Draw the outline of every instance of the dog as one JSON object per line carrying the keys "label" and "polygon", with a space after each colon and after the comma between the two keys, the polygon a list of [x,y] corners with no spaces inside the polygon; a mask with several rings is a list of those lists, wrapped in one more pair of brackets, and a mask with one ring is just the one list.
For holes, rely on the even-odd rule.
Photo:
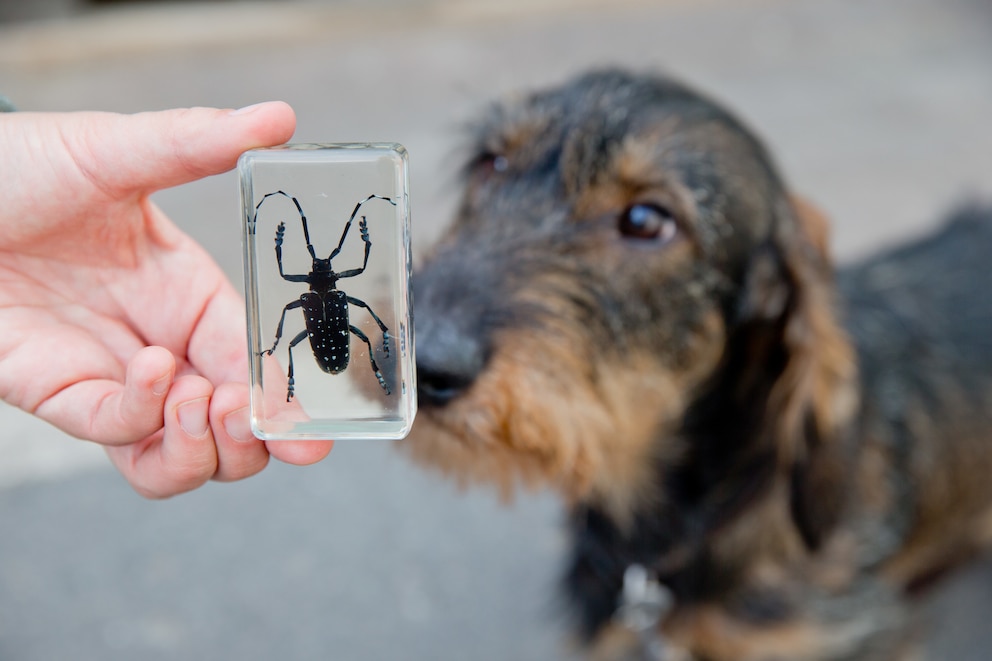
{"label": "dog", "polygon": [[935,234],[839,270],[827,258],[828,224],[815,208],[791,194],[764,145],[735,115],[688,86],[664,76],[610,69],[586,73],[559,86],[495,104],[478,122],[455,221],[413,277],[420,416],[404,446],[417,461],[442,470],[464,484],[489,483],[507,495],[521,487],[551,485],[566,499],[571,549],[563,582],[581,642],[598,659],[889,661],[918,653],[918,598],[935,579],[982,551],[992,534],[992,210],[963,208]]}

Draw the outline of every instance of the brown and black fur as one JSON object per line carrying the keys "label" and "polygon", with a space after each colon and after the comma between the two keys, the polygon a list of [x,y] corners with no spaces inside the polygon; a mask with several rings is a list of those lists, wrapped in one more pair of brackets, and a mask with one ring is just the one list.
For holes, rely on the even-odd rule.
{"label": "brown and black fur", "polygon": [[[509,494],[517,485],[552,484],[567,498],[572,549],[565,582],[582,638],[600,659],[636,658],[637,647],[614,621],[624,569],[635,562],[649,568],[676,600],[659,628],[673,659],[858,661],[904,659],[914,647],[913,598],[932,578],[977,553],[992,534],[992,212],[965,209],[936,235],[834,273],[826,255],[826,224],[816,211],[792,196],[763,146],[733,115],[695,92],[667,78],[611,70],[589,73],[552,90],[526,95],[494,107],[480,123],[463,199],[454,224],[414,280],[421,413],[407,448],[418,460],[441,467],[464,483],[490,482]],[[632,205],[647,205],[657,233],[630,224]]]}

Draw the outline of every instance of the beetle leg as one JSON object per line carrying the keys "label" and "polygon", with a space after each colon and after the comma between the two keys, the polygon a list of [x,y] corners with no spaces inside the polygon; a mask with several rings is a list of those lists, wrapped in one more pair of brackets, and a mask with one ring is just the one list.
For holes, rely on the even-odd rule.
{"label": "beetle leg", "polygon": [[383,342],[382,349],[385,356],[389,357],[390,352],[389,347],[389,341],[390,337],[388,332],[388,328],[368,304],[360,299],[351,296],[347,296],[348,302],[354,305],[365,308],[379,327],[383,334]]}
{"label": "beetle leg", "polygon": [[282,259],[282,245],[284,240],[285,228],[285,222],[280,222],[277,228],[275,240],[275,250],[278,268],[281,277],[285,280],[293,282],[307,282],[308,276],[304,275],[290,274],[288,275],[284,273]]}
{"label": "beetle leg", "polygon": [[287,378],[288,376],[287,402],[291,401],[295,392],[294,367],[293,362],[292,349],[308,336],[308,332],[305,330],[299,333],[290,343],[288,347],[288,369]]}
{"label": "beetle leg", "polygon": [[360,268],[343,271],[337,274],[339,279],[351,277],[361,274],[367,267],[368,260],[370,255],[371,243],[369,235],[366,216],[362,216],[359,226],[362,239],[365,245],[363,265]]}
{"label": "beetle leg", "polygon": [[349,330],[366,344],[369,351],[368,353],[372,369],[380,385],[384,390],[387,395],[392,394],[374,358],[373,351],[370,340],[363,332],[353,325],[349,325]]}
{"label": "beetle leg", "polygon": [[[299,201],[294,197],[280,190],[271,193],[265,194],[255,207],[255,217],[253,220],[253,226],[257,220],[257,216],[262,203],[268,198],[275,195],[280,195],[291,200],[297,209],[300,216],[307,245],[308,250],[312,258],[316,260],[316,256],[310,240],[306,218]],[[281,253],[281,249],[282,241],[285,230],[285,223],[281,222],[277,230],[276,243],[276,251],[279,262],[280,275],[282,274]],[[304,282],[305,280],[296,279],[297,276],[288,276],[282,275],[285,279],[297,282]]]}
{"label": "beetle leg", "polygon": [[265,354],[270,355],[273,353],[281,338],[286,314],[287,311],[298,308],[302,306],[302,299],[298,299],[291,302],[284,307],[281,316],[276,332],[274,343],[270,349],[261,351],[259,355]]}

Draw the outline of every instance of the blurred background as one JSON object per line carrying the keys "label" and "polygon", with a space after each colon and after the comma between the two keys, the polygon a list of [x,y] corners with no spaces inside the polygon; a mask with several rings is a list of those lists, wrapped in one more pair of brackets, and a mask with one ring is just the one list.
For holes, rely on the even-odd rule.
{"label": "blurred background", "polygon": [[[992,4],[983,0],[377,0],[168,3],[68,0],[0,0],[0,91],[22,110],[103,110],[127,112],[191,105],[237,107],[268,99],[288,100],[298,112],[297,141],[398,141],[411,151],[415,254],[440,236],[453,205],[463,126],[491,97],[553,82],[591,66],[609,64],[670,71],[727,102],[766,138],[794,188],[819,204],[834,220],[833,247],[841,262],[926,230],[959,201],[992,199]],[[558,505],[548,493],[528,494],[506,508],[488,491],[461,491],[413,467],[388,443],[339,443],[327,461],[307,469],[274,464],[259,476],[237,484],[212,485],[165,502],[146,502],[132,492],[96,447],[67,437],[0,403],[0,661],[129,659],[542,660],[571,658],[554,587],[564,548]],[[242,285],[237,180],[229,174],[156,195],[157,202],[216,257],[236,284]],[[992,570],[981,564],[951,583],[933,602],[934,623],[926,633],[937,659],[988,660],[992,643],[985,614],[992,610]]]}

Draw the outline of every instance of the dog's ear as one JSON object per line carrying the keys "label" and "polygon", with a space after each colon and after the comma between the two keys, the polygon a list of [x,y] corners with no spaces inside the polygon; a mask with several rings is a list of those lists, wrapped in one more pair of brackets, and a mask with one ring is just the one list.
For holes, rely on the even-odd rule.
{"label": "dog's ear", "polygon": [[833,272],[828,250],[828,224],[824,216],[811,204],[793,197],[783,212],[794,221],[779,223],[776,239],[789,289],[787,310],[782,329],[782,341],[788,354],[787,364],[772,394],[772,402],[783,415],[780,419],[784,432],[794,433],[805,424],[803,418],[810,416],[819,432],[830,436],[837,424],[846,422],[854,394],[845,389],[853,385],[855,374],[854,354],[846,334],[838,321]]}
{"label": "dog's ear", "polygon": [[761,411],[753,433],[756,444],[777,458],[777,474],[789,483],[792,517],[807,546],[817,547],[839,520],[845,491],[845,444],[841,436],[854,409],[855,366],[852,348],[838,322],[835,305],[832,269],[828,255],[828,225],[824,216],[807,202],[792,199],[781,202],[773,235],[751,255],[735,315],[737,322],[735,346],[740,368],[733,372],[739,408]]}
{"label": "dog's ear", "polygon": [[794,195],[788,200],[800,231],[805,237],[816,252],[820,262],[826,269],[831,267],[829,243],[830,239],[830,224],[825,214],[816,206],[801,196]]}
{"label": "dog's ear", "polygon": [[784,365],[770,392],[767,409],[782,473],[791,481],[792,516],[807,545],[815,548],[833,528],[842,513],[849,471],[845,433],[856,405],[856,364],[853,348],[838,320],[832,267],[828,254],[829,226],[824,215],[806,201],[793,197],[781,212],[794,221],[779,223],[777,238],[789,291],[780,328]]}

